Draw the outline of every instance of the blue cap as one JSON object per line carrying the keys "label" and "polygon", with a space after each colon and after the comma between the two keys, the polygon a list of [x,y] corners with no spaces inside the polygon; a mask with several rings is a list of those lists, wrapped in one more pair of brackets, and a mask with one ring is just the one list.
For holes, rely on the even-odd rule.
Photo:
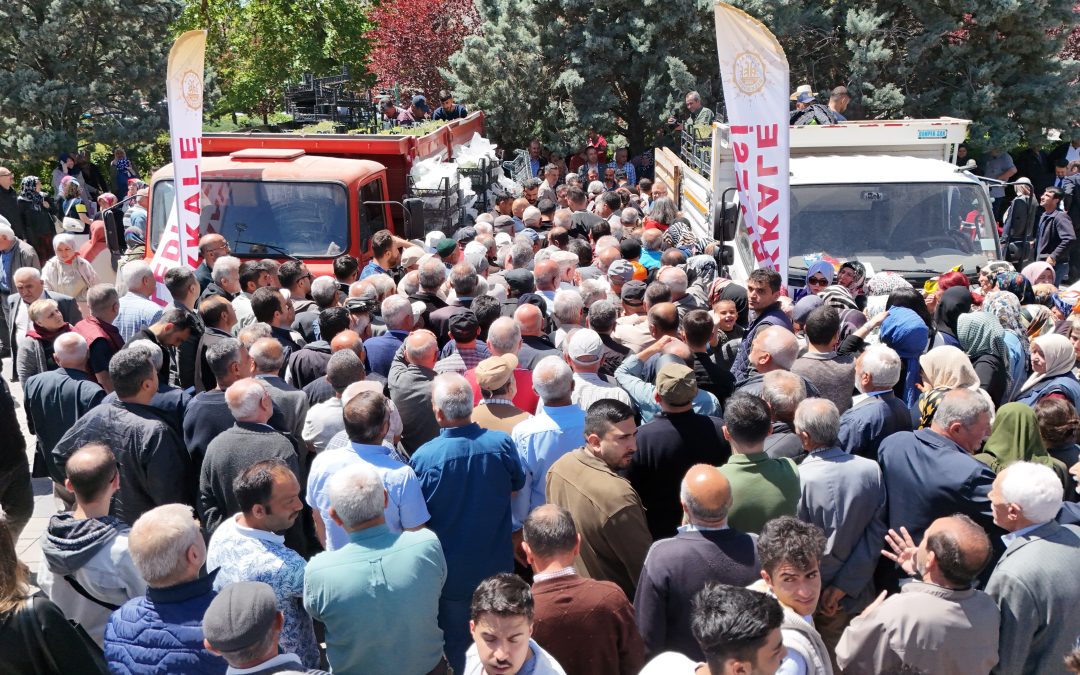
{"label": "blue cap", "polygon": [[815,101],[815,98],[809,93],[804,92],[798,95],[796,100],[801,103],[811,103]]}
{"label": "blue cap", "polygon": [[534,229],[530,228],[525,228],[519,233],[527,236],[534,242],[540,241],[541,237]]}

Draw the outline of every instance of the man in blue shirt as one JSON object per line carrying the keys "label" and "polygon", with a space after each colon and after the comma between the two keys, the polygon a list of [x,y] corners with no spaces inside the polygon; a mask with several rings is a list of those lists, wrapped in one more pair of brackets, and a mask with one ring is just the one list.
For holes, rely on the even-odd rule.
{"label": "man in blue shirt", "polygon": [[345,530],[330,517],[331,499],[329,485],[335,475],[351,465],[362,464],[373,468],[382,479],[387,496],[383,521],[391,532],[420,529],[430,518],[418,480],[412,468],[391,456],[390,450],[381,444],[390,424],[390,414],[386,399],[380,392],[364,391],[345,402],[343,413],[345,431],[351,444],[344,447],[329,447],[318,454],[312,463],[307,482],[307,502],[312,507],[317,535],[327,550],[341,549],[349,540]]}
{"label": "man in blue shirt", "polygon": [[438,537],[428,530],[392,533],[385,521],[384,507],[389,497],[376,470],[360,463],[343,469],[329,481],[329,517],[348,532],[348,543],[342,549],[318,554],[307,565],[304,587],[304,606],[310,615],[325,624],[327,655],[333,672],[379,675],[434,672],[443,661],[443,632],[438,624],[439,597],[447,577],[447,568]]}
{"label": "man in blue shirt", "polygon": [[463,105],[455,104],[453,96],[448,90],[441,90],[439,93],[440,107],[433,112],[432,119],[435,120],[449,121],[457,119],[465,118],[468,114],[466,109]]}
{"label": "man in blue shirt", "polygon": [[414,326],[412,305],[404,296],[394,295],[389,297],[381,303],[381,315],[387,327],[386,333],[368,338],[363,344],[367,357],[368,372],[376,373],[387,379],[395,355]]}
{"label": "man in blue shirt", "polygon": [[512,501],[514,530],[519,531],[531,510],[546,503],[545,484],[548,470],[552,464],[565,454],[582,445],[584,437],[585,411],[572,402],[573,371],[559,356],[546,356],[538,363],[533,372],[533,385],[543,402],[543,407],[535,416],[516,425],[513,430],[512,437],[525,472],[525,488],[515,494]]}
{"label": "man in blue shirt", "polygon": [[624,146],[615,151],[615,160],[609,164],[609,168],[613,168],[616,172],[621,171],[625,173],[628,185],[637,185],[636,169],[632,163],[628,161],[628,150]]}
{"label": "man in blue shirt", "polygon": [[380,230],[371,237],[372,258],[363,269],[359,278],[361,280],[376,274],[389,274],[392,269],[400,264],[402,252],[410,243],[397,237],[387,230]]}
{"label": "man in blue shirt", "polygon": [[467,380],[455,372],[436,376],[432,386],[432,404],[441,434],[420,447],[411,460],[432,517],[428,525],[439,536],[447,562],[448,574],[439,604],[439,624],[445,634],[447,659],[456,672],[463,672],[465,652],[470,642],[468,625],[471,596],[481,580],[498,573],[513,571],[511,494],[524,488],[525,476],[512,439],[505,433],[485,430],[472,421],[473,391]]}

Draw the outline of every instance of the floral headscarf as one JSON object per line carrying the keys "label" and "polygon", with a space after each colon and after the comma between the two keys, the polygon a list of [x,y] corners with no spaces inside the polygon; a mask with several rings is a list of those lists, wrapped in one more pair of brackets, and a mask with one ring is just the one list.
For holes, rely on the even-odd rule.
{"label": "floral headscarf", "polygon": [[830,285],[817,294],[821,297],[825,304],[840,311],[847,309],[859,309],[851,293],[846,287],[839,285]]}
{"label": "floral headscarf", "polygon": [[994,284],[998,290],[1008,292],[1016,296],[1019,300],[1021,304],[1034,304],[1035,298],[1030,281],[1022,275],[1014,271],[1007,271],[996,274],[993,278]]}
{"label": "floral headscarf", "polygon": [[887,296],[895,290],[899,288],[912,286],[901,276],[893,272],[876,272],[866,283],[866,293],[870,296]]}
{"label": "floral headscarf", "polygon": [[995,316],[1005,330],[1017,336],[1020,340],[1021,345],[1027,347],[1027,334],[1022,323],[1020,302],[1014,294],[1001,290],[988,292],[981,309]]}

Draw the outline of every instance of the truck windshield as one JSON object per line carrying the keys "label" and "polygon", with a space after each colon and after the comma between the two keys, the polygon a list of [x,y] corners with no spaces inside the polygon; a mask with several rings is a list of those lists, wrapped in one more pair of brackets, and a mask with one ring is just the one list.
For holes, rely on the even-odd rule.
{"label": "truck windshield", "polygon": [[[242,257],[276,257],[287,255],[306,258],[333,257],[349,248],[349,218],[346,187],[338,183],[288,182],[245,180],[221,180],[207,179],[202,182],[203,194],[201,228],[202,234],[219,233],[227,239],[233,254]],[[152,199],[151,230],[151,244],[156,246],[174,203],[174,185],[172,180],[160,180],[155,183]]]}
{"label": "truck windshield", "polygon": [[808,262],[821,254],[840,260],[854,258],[871,265],[875,271],[918,272],[942,272],[961,264],[971,272],[989,256],[996,257],[997,244],[988,202],[982,186],[966,183],[892,183],[888,184],[840,184],[791,186],[791,225],[790,266],[795,270],[806,269]]}

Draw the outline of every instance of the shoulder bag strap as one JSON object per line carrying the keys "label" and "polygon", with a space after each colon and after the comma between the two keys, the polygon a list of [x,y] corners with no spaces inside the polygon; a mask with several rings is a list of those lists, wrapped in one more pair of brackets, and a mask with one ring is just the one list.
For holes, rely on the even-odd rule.
{"label": "shoulder bag strap", "polygon": [[76,580],[74,576],[69,574],[62,577],[78,594],[94,603],[111,611],[119,610],[119,605],[112,604],[99,599],[91,594]]}

